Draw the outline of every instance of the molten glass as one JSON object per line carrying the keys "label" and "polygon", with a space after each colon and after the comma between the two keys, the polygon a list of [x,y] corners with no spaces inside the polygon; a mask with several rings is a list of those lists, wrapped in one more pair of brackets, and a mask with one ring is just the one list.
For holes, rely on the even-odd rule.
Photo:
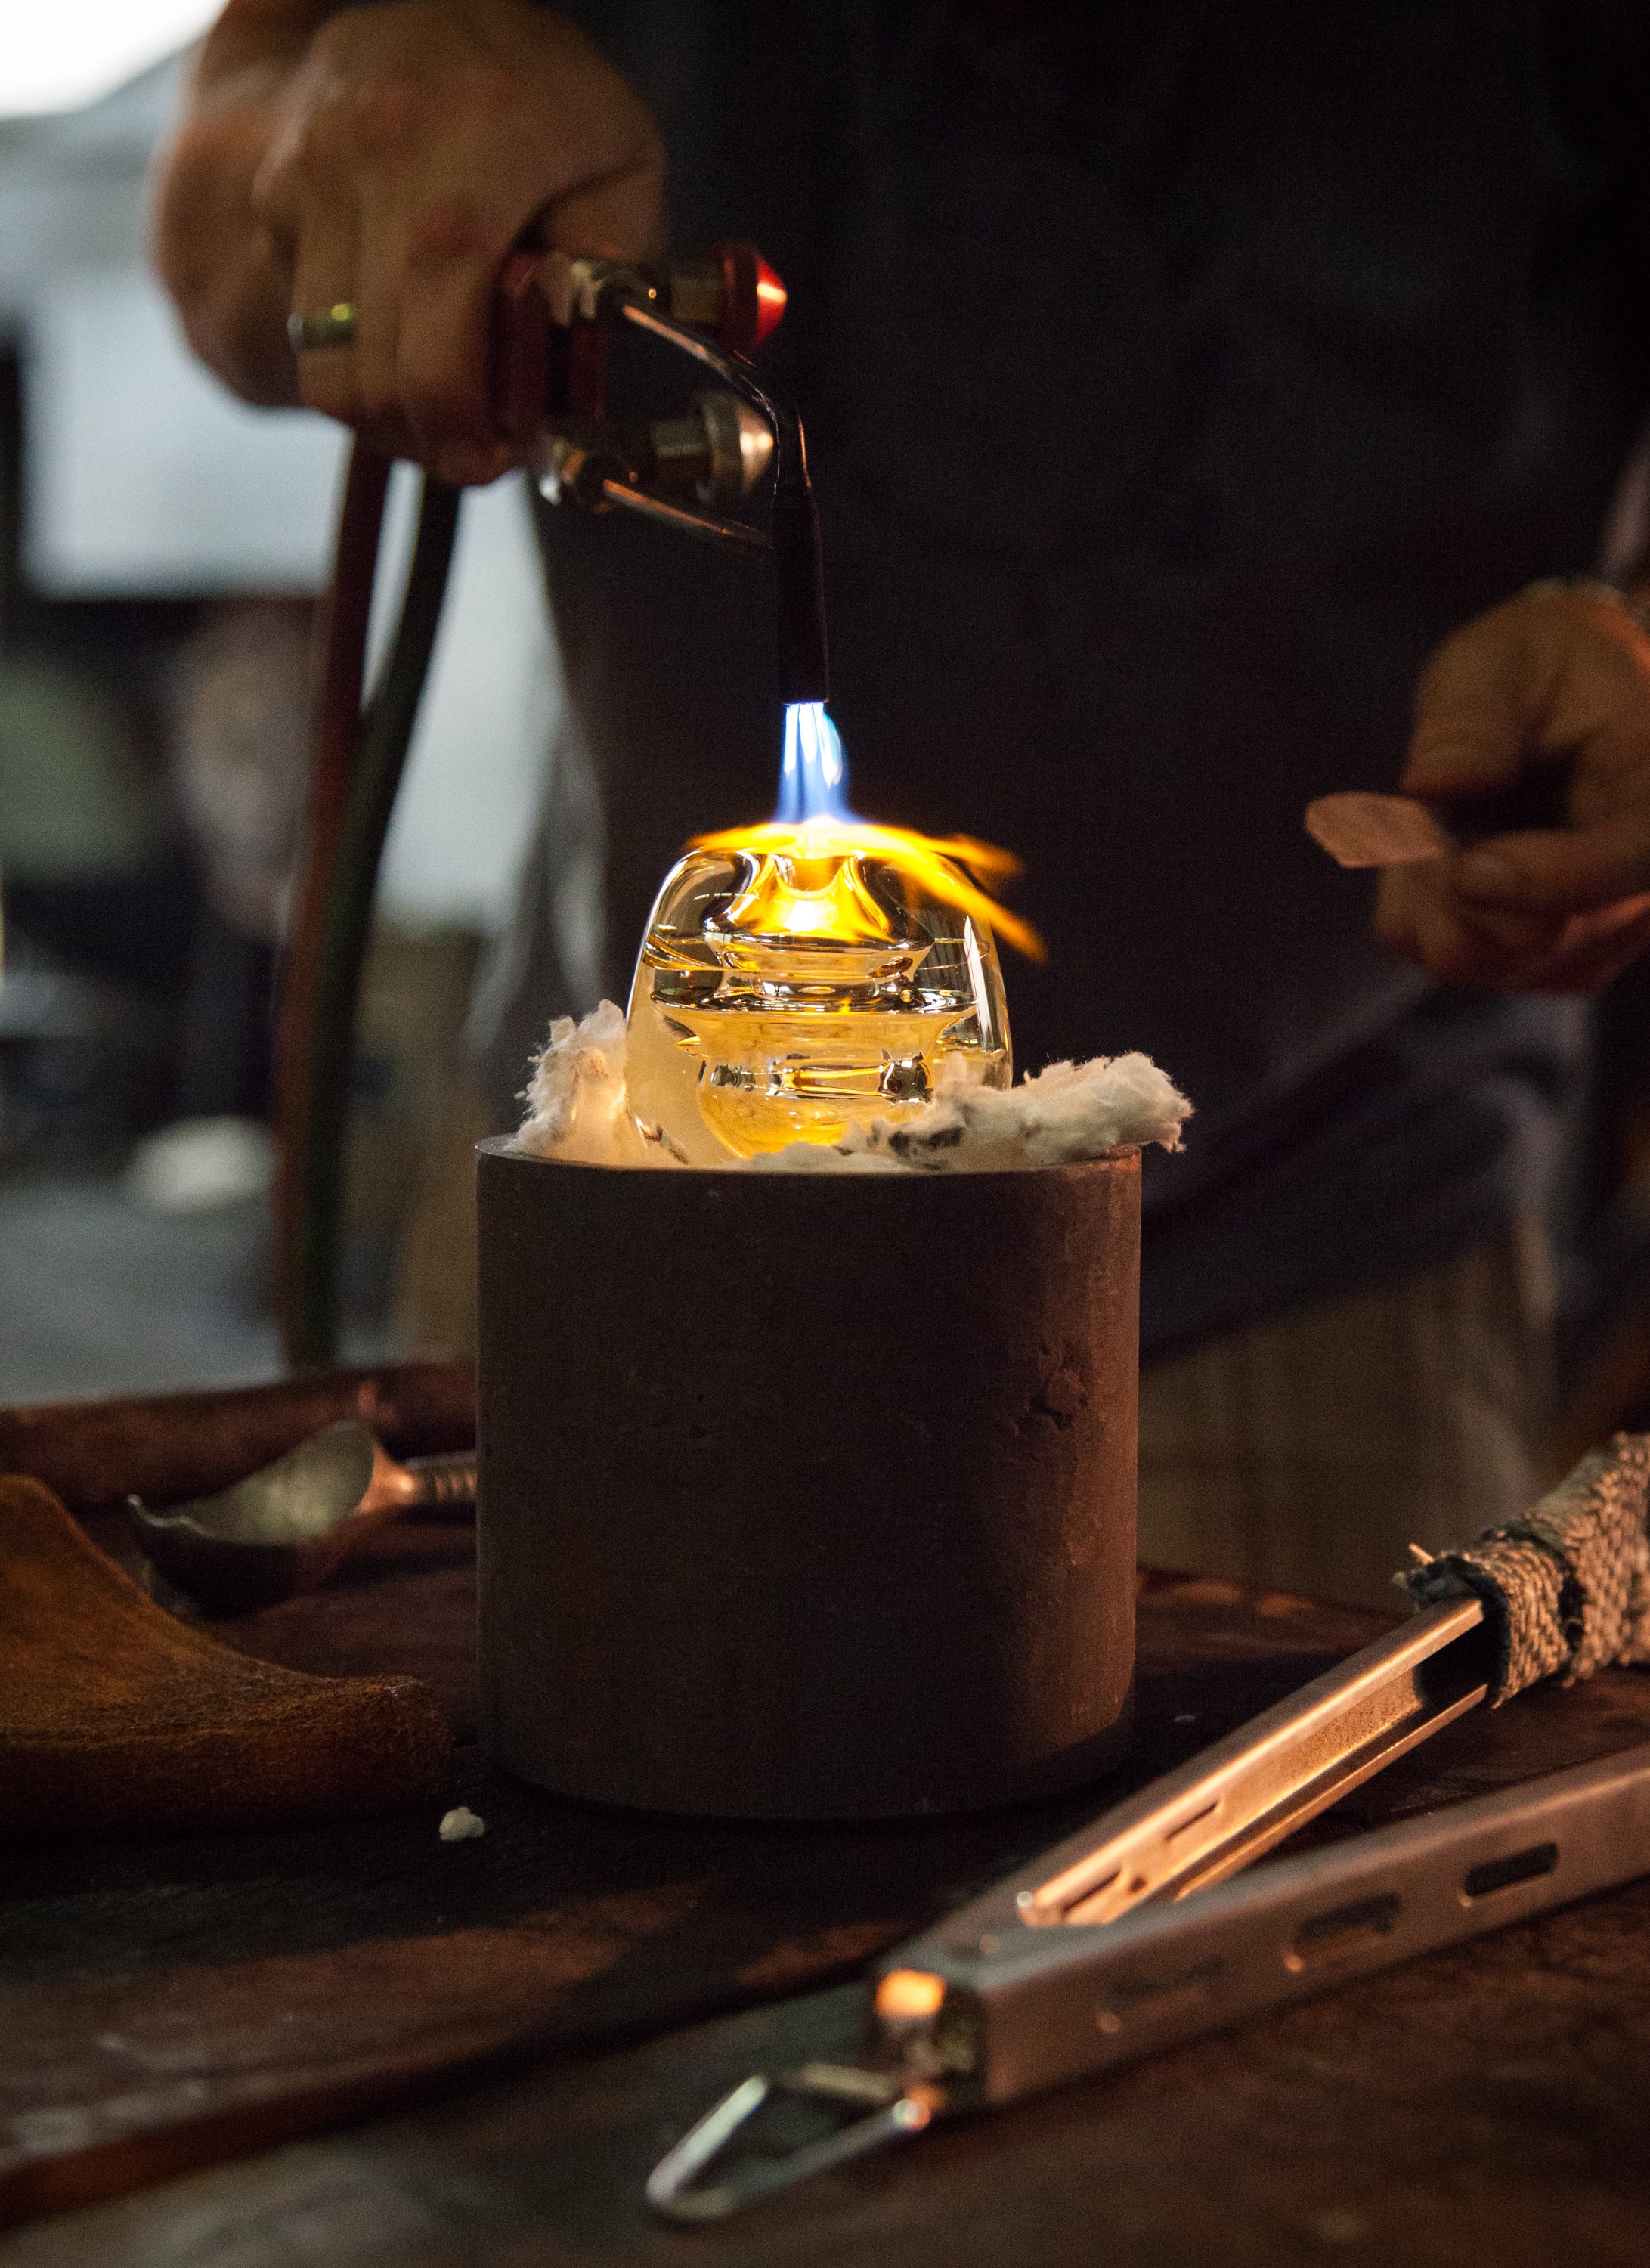
{"label": "molten glass", "polygon": [[1036,933],[997,906],[972,875],[997,880],[1017,871],[1009,856],[963,837],[936,840],[861,821],[845,808],[841,745],[820,703],[789,711],[778,815],[771,823],[699,837],[666,880],[649,921],[628,1010],[627,1084],[631,1114],[643,1134],[692,1165],[718,1165],[800,1140],[834,1144],[854,1121],[910,1116],[931,1098],[940,1063],[956,1057],[983,1085],[1012,1084],[1012,1052],[993,925],[1024,951],[1041,956]]}

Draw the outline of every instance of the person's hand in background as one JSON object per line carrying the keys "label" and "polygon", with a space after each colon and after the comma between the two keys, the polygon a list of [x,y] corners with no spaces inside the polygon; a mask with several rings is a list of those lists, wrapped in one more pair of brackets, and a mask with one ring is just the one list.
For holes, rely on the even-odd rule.
{"label": "person's hand in background", "polygon": [[1506,834],[1433,863],[1388,870],[1381,878],[1375,924],[1382,941],[1445,982],[1482,989],[1586,993],[1599,990],[1650,945],[1650,633],[1601,585],[1537,585],[1463,626],[1436,649],[1420,679],[1403,792],[1432,800],[1508,788],[1534,769],[1565,756],[1573,762],[1565,827]]}
{"label": "person's hand in background", "polygon": [[[197,354],[239,395],[262,404],[307,403],[455,483],[493,479],[509,460],[490,418],[486,394],[487,311],[491,285],[512,247],[528,230],[544,247],[640,258],[658,250],[662,230],[663,151],[649,113],[573,25],[523,0],[407,0],[337,11],[317,0],[230,0],[199,56],[182,119],[155,168],[154,256]],[[354,310],[354,345],[293,353],[286,320],[345,303]]]}

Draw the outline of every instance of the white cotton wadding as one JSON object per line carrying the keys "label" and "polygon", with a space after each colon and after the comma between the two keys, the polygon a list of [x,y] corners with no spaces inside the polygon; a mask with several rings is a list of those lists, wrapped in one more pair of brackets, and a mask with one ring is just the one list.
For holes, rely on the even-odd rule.
{"label": "white cotton wadding", "polygon": [[755,1169],[818,1172],[873,1168],[932,1173],[1028,1170],[1095,1159],[1116,1150],[1153,1143],[1175,1151],[1191,1105],[1147,1056],[1136,1052],[1082,1064],[1057,1063],[1006,1091],[979,1086],[962,1057],[947,1057],[939,1066],[933,1101],[899,1123],[880,1118],[849,1129],[840,1144],[829,1149],[799,1143],[748,1161]]}
{"label": "white cotton wadding", "polygon": [[[1006,1091],[981,1086],[961,1055],[941,1062],[934,1101],[910,1117],[851,1126],[837,1145],[797,1143],[731,1165],[732,1169],[838,1174],[1027,1170],[1095,1159],[1116,1150],[1155,1143],[1176,1151],[1191,1105],[1147,1056],[1133,1052],[1114,1058],[1056,1064]],[[628,1113],[625,1086],[626,1021],[615,1004],[606,1001],[579,1022],[559,1018],[533,1069],[515,1147],[531,1156],[605,1167],[674,1167],[681,1161],[640,1134]]]}
{"label": "white cotton wadding", "polygon": [[525,1099],[529,1109],[516,1136],[516,1147],[530,1155],[568,1162],[611,1167],[645,1167],[674,1162],[645,1141],[628,1112],[625,1081],[626,1027],[623,1013],[613,1002],[604,1000],[576,1025],[571,1018],[559,1018],[551,1024],[546,1047],[534,1061]]}

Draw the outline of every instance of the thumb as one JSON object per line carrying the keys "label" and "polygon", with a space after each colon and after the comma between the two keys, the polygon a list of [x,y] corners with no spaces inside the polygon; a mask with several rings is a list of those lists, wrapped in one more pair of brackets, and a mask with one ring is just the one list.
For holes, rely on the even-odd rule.
{"label": "thumb", "polygon": [[635,261],[658,257],[666,240],[659,178],[656,171],[640,166],[615,174],[592,186],[574,189],[556,201],[539,218],[546,243],[552,247],[573,254],[596,254],[604,257]]}
{"label": "thumb", "polygon": [[1504,786],[1517,777],[1530,751],[1528,657],[1515,601],[1477,618],[1453,634],[1434,653],[1424,671],[1417,688],[1415,724],[1401,785],[1405,792],[1426,799],[1446,799]]}

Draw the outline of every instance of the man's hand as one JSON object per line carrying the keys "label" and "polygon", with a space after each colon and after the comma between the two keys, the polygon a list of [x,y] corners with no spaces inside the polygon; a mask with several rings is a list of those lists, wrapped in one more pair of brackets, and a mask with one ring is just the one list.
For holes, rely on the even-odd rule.
{"label": "man's hand", "polygon": [[[663,151],[649,113],[572,25],[522,0],[408,0],[337,11],[320,0],[231,0],[203,48],[181,126],[157,165],[154,234],[157,261],[198,353],[239,394],[262,403],[304,402],[357,428],[387,450],[415,459],[453,482],[490,481],[509,460],[490,418],[486,394],[487,312],[491,284],[513,243],[529,228],[546,247],[642,258],[657,249],[662,229]],[[355,345],[292,354],[286,318],[343,303],[355,309]]]}
{"label": "man's hand", "polygon": [[1470,622],[1438,648],[1422,675],[1403,791],[1428,800],[1509,786],[1531,768],[1563,755],[1574,759],[1565,828],[1507,834],[1434,863],[1388,871],[1381,880],[1375,924],[1381,939],[1446,982],[1475,988],[1578,993],[1596,991],[1650,945],[1650,635],[1602,589],[1541,585]]}

